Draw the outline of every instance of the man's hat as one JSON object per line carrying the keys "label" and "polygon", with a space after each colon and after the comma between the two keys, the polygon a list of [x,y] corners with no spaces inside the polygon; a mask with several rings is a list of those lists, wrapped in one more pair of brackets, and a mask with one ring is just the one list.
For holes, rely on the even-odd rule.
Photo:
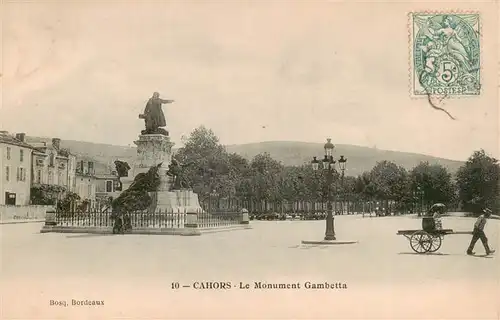
{"label": "man's hat", "polygon": [[488,213],[492,214],[492,210],[488,209],[490,208],[487,208],[483,209],[484,214],[485,213]]}

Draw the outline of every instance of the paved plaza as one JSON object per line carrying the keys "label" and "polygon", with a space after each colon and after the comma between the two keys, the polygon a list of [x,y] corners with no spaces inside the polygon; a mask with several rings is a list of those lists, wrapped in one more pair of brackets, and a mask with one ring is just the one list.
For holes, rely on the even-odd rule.
{"label": "paved plaza", "polygon": [[[332,246],[301,246],[301,240],[320,240],[324,233],[325,221],[251,221],[254,229],[206,234],[197,237],[128,235],[39,234],[41,223],[1,225],[2,289],[2,319],[66,319],[155,318],[341,318],[345,319],[406,318],[447,318],[498,319],[499,271],[498,257],[470,257],[464,254],[471,235],[447,235],[439,252],[431,255],[415,255],[404,237],[395,235],[398,229],[420,229],[422,220],[411,217],[379,217],[344,216],[335,218],[337,240],[358,240],[359,244]],[[470,218],[444,218],[443,226],[458,231],[469,231],[475,220]],[[500,221],[491,220],[485,229],[493,248],[499,249]],[[301,283],[301,289],[254,289],[254,282],[270,283]],[[231,289],[197,289],[181,287],[209,281],[231,283]],[[305,282],[337,284],[345,289],[304,289]],[[104,301],[104,306],[71,305],[73,301]],[[67,307],[50,305],[51,300],[69,302]],[[483,254],[482,244],[478,242],[475,252]],[[251,289],[239,289],[240,282],[250,285]],[[171,289],[178,282],[180,289]]]}

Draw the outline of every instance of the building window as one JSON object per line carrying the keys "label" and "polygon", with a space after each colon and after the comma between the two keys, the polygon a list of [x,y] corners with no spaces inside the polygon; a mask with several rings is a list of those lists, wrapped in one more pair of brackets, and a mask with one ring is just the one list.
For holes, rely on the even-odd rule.
{"label": "building window", "polygon": [[40,184],[43,182],[41,180],[42,174],[41,170],[37,170],[36,182]]}
{"label": "building window", "polygon": [[48,176],[48,182],[49,186],[51,184],[53,184],[53,172],[49,171]]}
{"label": "building window", "polygon": [[16,168],[18,169],[17,172],[17,181],[26,181],[26,170],[23,168]]}
{"label": "building window", "polygon": [[20,162],[23,162],[24,160],[24,150],[22,149],[20,149]]}
{"label": "building window", "polygon": [[5,204],[8,205],[16,205],[16,193],[5,192]]}
{"label": "building window", "polygon": [[113,192],[113,181],[108,181],[110,180],[106,181],[106,192]]}
{"label": "building window", "polygon": [[66,185],[65,180],[63,176],[63,172],[59,172],[58,175],[58,184],[63,186]]}
{"label": "building window", "polygon": [[5,168],[5,177],[6,181],[10,181],[10,168],[11,167],[7,166]]}
{"label": "building window", "polygon": [[36,165],[39,166],[44,166],[44,159],[42,158],[36,158]]}
{"label": "building window", "polygon": [[88,185],[88,198],[92,198],[92,185]]}
{"label": "building window", "polygon": [[6,157],[7,155],[7,160],[10,160],[11,158],[11,148],[9,147],[6,148],[7,153]]}

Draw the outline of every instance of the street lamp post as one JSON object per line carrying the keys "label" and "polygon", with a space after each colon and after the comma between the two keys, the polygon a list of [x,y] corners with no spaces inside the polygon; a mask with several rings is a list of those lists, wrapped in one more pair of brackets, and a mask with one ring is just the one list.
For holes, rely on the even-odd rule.
{"label": "street lamp post", "polygon": [[339,160],[338,161],[339,167],[341,171],[341,183],[342,197],[341,214],[343,214],[345,198],[344,179],[345,172],[347,159],[342,155],[341,155]]}
{"label": "street lamp post", "polygon": [[[333,208],[332,197],[332,187],[334,176],[337,172],[335,168],[335,164],[337,161],[333,159],[333,154],[334,146],[331,142],[331,139],[327,139],[327,142],[324,147],[325,153],[324,158],[321,162],[322,164],[322,168],[326,178],[327,188],[327,208],[326,227],[325,236],[324,240],[336,240],[334,226]],[[339,160],[339,166],[342,173],[342,182],[343,180],[343,176],[347,159],[341,156]],[[317,157],[313,157],[311,164],[314,171],[318,171],[319,167],[320,161],[317,160]]]}

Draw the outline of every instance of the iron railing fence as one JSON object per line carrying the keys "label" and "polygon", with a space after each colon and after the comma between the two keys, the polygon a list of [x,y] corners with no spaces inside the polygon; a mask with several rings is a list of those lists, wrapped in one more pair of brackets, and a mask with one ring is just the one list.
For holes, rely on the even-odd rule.
{"label": "iron railing fence", "polygon": [[[132,228],[184,228],[186,221],[186,212],[182,210],[160,210],[152,211],[144,210],[127,213]],[[55,213],[55,219],[56,225],[72,227],[113,227],[115,221],[115,217],[111,210],[97,211],[99,210],[90,210],[85,212],[77,211],[63,211]],[[197,213],[197,221],[198,227],[204,228],[217,227],[236,225],[241,223],[242,216],[241,212],[218,211],[212,213],[202,210]]]}
{"label": "iron railing fence", "polygon": [[242,220],[242,212],[221,211],[211,212],[203,211],[198,214],[198,227],[204,228],[217,227],[221,227],[235,225],[239,225]]}
{"label": "iron railing fence", "polygon": [[[183,228],[186,220],[186,216],[184,212],[172,210],[157,210],[153,212],[145,210],[143,211],[136,211],[128,214],[132,228]],[[56,224],[62,226],[87,227],[112,227],[115,222],[115,215],[109,210],[102,211],[94,210],[90,210],[85,212],[68,211],[56,212],[55,217]]]}

